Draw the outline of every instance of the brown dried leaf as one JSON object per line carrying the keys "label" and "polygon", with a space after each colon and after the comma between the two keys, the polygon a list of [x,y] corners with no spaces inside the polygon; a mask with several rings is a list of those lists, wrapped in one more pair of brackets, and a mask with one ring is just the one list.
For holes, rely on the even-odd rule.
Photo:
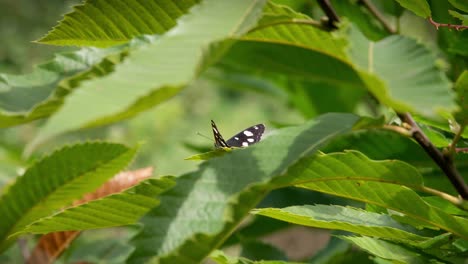
{"label": "brown dried leaf", "polygon": [[[63,232],[59,232],[51,233],[41,236],[38,243],[26,263],[31,264],[45,264],[51,263],[63,253],[64,251],[80,233],[82,231],[65,231]],[[87,194],[82,198],[73,202],[73,207],[90,201],[102,198],[111,194],[117,193],[129,188],[148,178],[153,174],[153,167],[148,167],[139,170],[123,172],[118,174],[104,184],[94,192]]]}

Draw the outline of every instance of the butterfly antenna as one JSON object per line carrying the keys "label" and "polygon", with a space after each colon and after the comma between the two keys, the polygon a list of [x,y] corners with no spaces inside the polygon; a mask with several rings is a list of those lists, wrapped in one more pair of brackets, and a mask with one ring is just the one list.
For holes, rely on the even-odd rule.
{"label": "butterfly antenna", "polygon": [[211,143],[213,140],[205,135],[204,135],[199,132],[196,133],[196,134],[202,137],[208,139]]}

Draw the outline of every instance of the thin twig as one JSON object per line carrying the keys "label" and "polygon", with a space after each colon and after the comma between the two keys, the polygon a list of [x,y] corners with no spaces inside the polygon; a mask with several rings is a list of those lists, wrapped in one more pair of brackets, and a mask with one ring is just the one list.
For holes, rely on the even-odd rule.
{"label": "thin twig", "polygon": [[367,0],[362,0],[358,1],[358,3],[363,5],[364,7],[368,9],[368,10],[382,25],[385,29],[385,30],[391,34],[396,34],[396,32],[385,19],[384,17],[379,11],[372,3]]}
{"label": "thin twig", "polygon": [[445,27],[452,28],[458,31],[461,30],[468,29],[468,26],[464,25],[460,25],[448,24],[435,22],[432,18],[433,17],[429,17],[428,20],[432,25],[436,27],[437,31],[439,28],[440,27]]}
{"label": "thin twig", "polygon": [[456,133],[454,138],[449,146],[449,151],[451,154],[456,153],[456,146],[459,140],[460,140],[465,129],[465,127],[464,125],[459,128],[457,133]]}
{"label": "thin twig", "polygon": [[461,153],[459,152],[463,153],[467,153],[468,152],[468,148],[464,147],[466,148],[455,148],[455,152],[457,153]]}
{"label": "thin twig", "polygon": [[321,8],[324,12],[328,18],[328,25],[330,28],[337,29],[337,23],[341,22],[340,21],[340,19],[338,15],[332,6],[329,0],[317,0],[317,1]]}
{"label": "thin twig", "polygon": [[452,184],[463,199],[468,200],[468,187],[454,165],[452,157],[449,153],[445,154],[436,148],[419,127],[409,113],[398,113],[398,115],[402,121],[407,123],[407,124],[411,125],[411,132],[412,136],[425,151],[434,161],[441,169],[449,179]]}

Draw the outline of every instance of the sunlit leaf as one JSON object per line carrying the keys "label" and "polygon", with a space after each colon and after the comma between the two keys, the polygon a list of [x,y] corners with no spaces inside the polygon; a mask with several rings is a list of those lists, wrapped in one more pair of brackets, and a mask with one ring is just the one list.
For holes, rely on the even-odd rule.
{"label": "sunlit leaf", "polygon": [[124,2],[116,0],[90,0],[81,5],[75,6],[73,12],[65,15],[63,20],[51,31],[45,36],[38,40],[39,43],[58,45],[89,46],[105,47],[113,45],[125,43],[137,36],[147,34],[161,34],[175,26],[179,17],[188,12],[189,9],[199,1],[193,0],[174,1],[164,0],[142,1],[131,0]]}
{"label": "sunlit leaf", "polygon": [[398,241],[402,241],[412,244],[416,244],[428,240],[429,238],[415,234],[415,229],[408,226],[403,226],[397,222],[388,215],[374,213],[355,208],[330,205],[305,205],[303,206],[295,206],[283,208],[266,208],[254,210],[253,213],[271,217],[276,219],[285,221],[300,225],[314,227],[347,231],[363,235],[376,237]]}
{"label": "sunlit leaf", "polygon": [[0,198],[0,215],[4,216],[0,224],[0,236],[1,242],[0,247],[4,250],[13,240],[15,236],[11,236],[32,222],[46,216],[63,207],[68,205],[75,199],[79,198],[84,194],[92,191],[125,167],[132,159],[137,149],[130,149],[122,145],[105,143],[87,143],[63,148],[44,158],[32,166],[9,188],[3,194]]}

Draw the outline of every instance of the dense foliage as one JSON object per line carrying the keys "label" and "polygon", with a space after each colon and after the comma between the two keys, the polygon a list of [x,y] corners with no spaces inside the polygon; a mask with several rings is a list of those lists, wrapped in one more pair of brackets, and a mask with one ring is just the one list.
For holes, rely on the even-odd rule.
{"label": "dense foliage", "polygon": [[[52,60],[38,64],[29,74],[0,74],[0,164],[4,168],[0,174],[0,262],[13,263],[89,262],[112,263],[197,263],[205,261],[224,263],[465,263],[468,258],[468,129],[468,103],[464,100],[468,93],[468,2],[457,0],[315,0],[233,0],[154,0],[148,1],[86,0],[67,15],[36,44],[79,47],[70,51],[57,53]],[[231,126],[233,132],[266,119],[267,132],[261,142],[245,148],[212,149],[192,138],[199,127],[209,132],[209,119],[217,117],[219,128]],[[290,234],[296,238],[297,247],[287,247]],[[317,229],[330,230],[320,239]]]}

